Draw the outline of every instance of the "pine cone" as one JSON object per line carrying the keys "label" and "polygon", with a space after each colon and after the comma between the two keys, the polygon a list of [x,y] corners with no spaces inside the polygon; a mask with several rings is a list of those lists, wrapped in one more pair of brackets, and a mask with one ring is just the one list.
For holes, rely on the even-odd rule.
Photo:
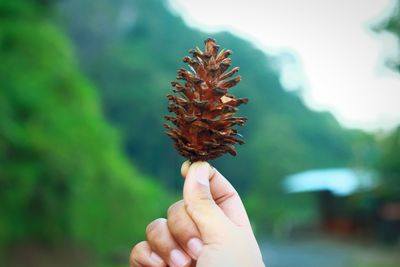
{"label": "pine cone", "polygon": [[169,131],[165,133],[175,141],[174,146],[179,153],[193,162],[198,160],[205,161],[216,158],[227,152],[235,157],[236,151],[233,145],[237,143],[244,145],[244,141],[238,138],[239,134],[232,126],[237,125],[242,126],[246,121],[246,117],[233,117],[238,106],[248,102],[247,98],[238,98],[228,93],[229,89],[240,82],[241,76],[226,80],[238,72],[240,68],[236,67],[227,72],[231,64],[231,59],[227,57],[233,53],[229,50],[223,50],[218,53],[219,47],[214,39],[208,38],[205,42],[205,49],[203,53],[199,48],[188,50],[193,58],[186,56],[182,60],[190,66],[191,72],[183,68],[178,70],[176,78],[185,81],[184,86],[178,82],[171,82],[175,95],[166,95],[170,102],[168,108],[169,112],[174,112],[177,116],[165,116],[166,120],[171,121],[177,128],[167,124],[163,124]]}

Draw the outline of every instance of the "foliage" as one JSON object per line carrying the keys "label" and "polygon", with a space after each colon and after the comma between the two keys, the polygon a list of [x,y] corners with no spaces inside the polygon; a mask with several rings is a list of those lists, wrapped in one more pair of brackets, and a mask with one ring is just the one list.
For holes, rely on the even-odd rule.
{"label": "foliage", "polygon": [[382,184],[382,193],[385,197],[391,200],[400,200],[400,136],[400,126],[394,130],[387,136],[381,141],[381,155],[377,167],[381,174],[383,179]]}
{"label": "foliage", "polygon": [[[393,198],[399,200],[400,192],[400,125],[384,138],[381,142],[380,155],[377,168],[380,172],[382,176],[382,194],[387,198],[393,200]],[[390,32],[395,35],[398,41],[400,41],[400,1],[397,0],[397,4],[391,16],[382,23],[377,30]],[[400,63],[399,59],[393,59],[390,64],[396,71],[400,73]]]}
{"label": "foliage", "polygon": [[95,89],[80,73],[70,42],[49,15],[51,11],[46,1],[10,1],[0,2],[0,186],[0,245],[9,245],[17,243],[35,241],[50,245],[55,243],[72,242],[80,243],[97,252],[113,252],[121,248],[128,249],[135,240],[143,237],[143,229],[150,219],[158,215],[166,207],[159,201],[168,198],[159,185],[148,181],[132,167],[121,152],[119,138],[115,130],[106,123],[102,115]]}

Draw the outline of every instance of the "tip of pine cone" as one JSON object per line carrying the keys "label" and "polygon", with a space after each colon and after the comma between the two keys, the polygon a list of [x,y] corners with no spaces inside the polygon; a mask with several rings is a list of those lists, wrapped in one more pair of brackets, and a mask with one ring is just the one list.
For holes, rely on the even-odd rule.
{"label": "tip of pine cone", "polygon": [[216,43],[216,40],[214,38],[208,37],[204,42],[204,44],[207,44],[208,42],[212,42]]}

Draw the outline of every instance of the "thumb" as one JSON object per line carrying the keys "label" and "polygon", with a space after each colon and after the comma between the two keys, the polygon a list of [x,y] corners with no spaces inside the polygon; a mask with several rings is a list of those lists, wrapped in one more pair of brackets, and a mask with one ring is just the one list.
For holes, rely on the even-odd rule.
{"label": "thumb", "polygon": [[210,182],[209,182],[212,172],[211,166],[206,162],[196,162],[190,165],[184,184],[183,197],[187,212],[200,231],[202,238],[204,242],[212,242],[217,239],[226,230],[226,226],[232,224],[228,219],[220,208],[215,202],[212,196],[210,188]]}

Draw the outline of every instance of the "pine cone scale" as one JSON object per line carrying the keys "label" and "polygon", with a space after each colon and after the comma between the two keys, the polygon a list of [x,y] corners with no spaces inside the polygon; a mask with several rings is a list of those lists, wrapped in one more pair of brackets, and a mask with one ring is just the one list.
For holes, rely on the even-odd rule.
{"label": "pine cone scale", "polygon": [[171,82],[172,91],[178,95],[166,95],[169,101],[168,110],[176,116],[165,116],[166,120],[171,122],[175,127],[165,124],[167,130],[166,134],[175,142],[174,146],[181,155],[192,161],[214,159],[225,153],[236,155],[235,144],[244,144],[244,141],[240,139],[236,129],[230,127],[237,125],[241,126],[248,120],[243,117],[233,117],[240,105],[249,102],[246,98],[237,98],[227,93],[229,89],[237,85],[241,80],[240,76],[232,78],[239,70],[238,66],[227,72],[231,65],[230,55],[233,51],[221,49],[214,39],[208,38],[205,42],[205,49],[203,53],[199,48],[188,50],[192,57],[186,56],[182,60],[189,65],[190,71],[183,68],[178,70],[176,79],[184,81],[184,85],[178,82]]}

